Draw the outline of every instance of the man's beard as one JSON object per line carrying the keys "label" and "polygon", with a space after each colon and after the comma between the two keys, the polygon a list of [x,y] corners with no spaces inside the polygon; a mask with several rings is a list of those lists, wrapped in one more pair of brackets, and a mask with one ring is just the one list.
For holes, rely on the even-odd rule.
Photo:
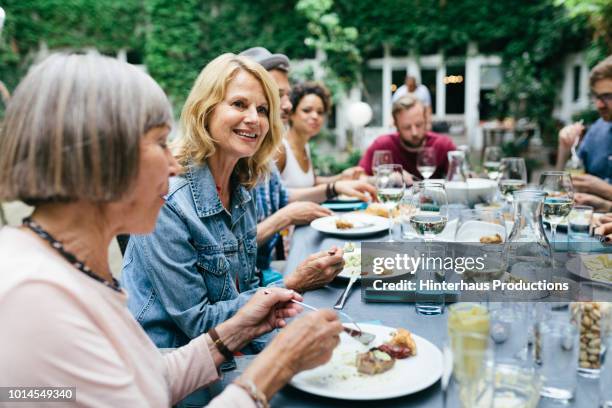
{"label": "man's beard", "polygon": [[408,141],[407,141],[400,137],[400,139],[402,146],[406,149],[410,151],[417,151],[421,149],[425,145],[426,137],[422,137],[424,138],[417,144],[414,144]]}
{"label": "man's beard", "polygon": [[605,121],[612,121],[612,111],[609,109],[606,108],[598,110],[598,112],[601,118]]}

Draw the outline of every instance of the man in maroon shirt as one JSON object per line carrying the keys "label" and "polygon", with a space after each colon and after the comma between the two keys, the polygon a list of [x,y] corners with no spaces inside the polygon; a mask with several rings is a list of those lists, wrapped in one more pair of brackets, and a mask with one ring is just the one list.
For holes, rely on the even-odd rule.
{"label": "man in maroon shirt", "polygon": [[433,147],[437,165],[435,172],[430,178],[445,178],[448,166],[447,152],[457,149],[450,137],[426,130],[426,120],[425,109],[422,103],[411,94],[399,98],[393,105],[392,114],[397,132],[380,136],[369,146],[358,165],[363,168],[367,174],[372,175],[372,163],[373,155],[376,150],[388,150],[392,152],[393,163],[400,164],[408,173],[421,179],[424,178],[417,169],[417,155],[425,147]]}

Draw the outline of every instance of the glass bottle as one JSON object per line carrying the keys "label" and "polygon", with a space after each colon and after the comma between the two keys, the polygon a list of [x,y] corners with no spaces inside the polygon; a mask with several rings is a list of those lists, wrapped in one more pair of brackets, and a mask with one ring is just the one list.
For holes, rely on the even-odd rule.
{"label": "glass bottle", "polygon": [[454,182],[465,182],[467,178],[464,170],[465,168],[465,152],[458,150],[454,150],[447,153],[449,165],[446,180]]}
{"label": "glass bottle", "polygon": [[[527,283],[542,282],[552,282],[553,260],[551,247],[543,228],[542,221],[542,213],[544,200],[547,194],[540,190],[521,190],[514,192],[514,224],[508,238],[506,252],[508,271],[512,276],[511,280],[523,281]],[[548,295],[548,291],[544,290],[530,290],[520,292],[520,296],[527,296],[531,299],[539,299]]]}

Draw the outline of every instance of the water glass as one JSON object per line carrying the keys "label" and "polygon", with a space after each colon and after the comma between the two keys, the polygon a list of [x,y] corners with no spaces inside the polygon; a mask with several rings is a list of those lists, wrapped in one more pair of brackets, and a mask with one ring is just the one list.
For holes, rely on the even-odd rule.
{"label": "water glass", "polygon": [[372,165],[372,172],[375,177],[377,174],[377,170],[378,166],[386,164],[393,164],[393,158],[391,150],[377,150],[373,152]]}
{"label": "water glass", "polygon": [[399,205],[399,218],[401,230],[401,240],[411,240],[419,237],[418,236],[415,230],[411,227],[410,222],[410,217],[417,211],[412,200],[412,189],[407,189]]}
{"label": "water glass", "polygon": [[590,241],[590,227],[592,220],[594,210],[592,206],[574,205],[571,210],[568,217],[568,238],[570,242],[579,241]]}
{"label": "water glass", "polygon": [[[459,352],[462,345],[461,337],[466,334],[476,334],[488,338],[490,326],[490,318],[488,310],[484,306],[477,303],[467,302],[460,302],[449,306],[448,325],[448,336],[452,351],[454,356]],[[454,368],[458,368],[455,363]]]}
{"label": "water glass", "polygon": [[574,398],[577,380],[577,374],[579,351],[579,332],[577,327],[567,319],[550,319],[538,323],[538,327],[535,340],[536,359],[539,363],[543,383],[541,391],[541,396],[564,402],[568,402]]}
{"label": "water glass", "polygon": [[602,339],[607,356],[603,360],[603,364],[601,368],[599,381],[600,395],[600,408],[612,408],[612,385],[611,387],[612,381],[612,333],[608,332]]}
{"label": "water glass", "polygon": [[455,334],[453,350],[454,368],[453,374],[459,384],[459,397],[462,407],[468,408],[477,407],[493,407],[494,385],[494,359],[488,336],[483,335],[479,333],[466,333],[464,332]]}
{"label": "water glass", "polygon": [[527,303],[521,302],[513,303],[507,302],[490,304],[490,336],[494,343],[494,347],[496,363],[501,362],[514,365],[519,364],[525,365],[527,362],[528,330],[525,330],[525,323],[527,321]]}
{"label": "water glass", "polygon": [[516,408],[536,408],[540,398],[541,379],[533,367],[527,367],[513,363],[497,363],[496,357],[495,372],[495,386],[493,407]]}
{"label": "water glass", "polygon": [[[445,276],[445,271],[436,269],[438,262],[433,262],[432,268],[422,266],[416,271],[417,283],[417,288],[415,294],[415,306],[417,314],[428,315],[438,315],[443,313],[445,304],[445,294],[443,290],[438,290],[435,288],[427,288],[420,286],[427,283],[432,284],[442,282]],[[444,259],[446,256],[446,246],[443,244],[437,244],[427,243],[427,249],[428,257],[433,258],[439,258]]]}

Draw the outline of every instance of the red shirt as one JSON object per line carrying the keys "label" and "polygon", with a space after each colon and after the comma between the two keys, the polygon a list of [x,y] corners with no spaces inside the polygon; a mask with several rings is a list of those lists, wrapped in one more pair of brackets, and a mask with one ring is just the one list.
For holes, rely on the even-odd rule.
{"label": "red shirt", "polygon": [[[372,159],[375,150],[387,150],[391,151],[394,163],[402,165],[405,170],[414,175],[422,177],[417,168],[417,153],[408,151],[403,146],[400,139],[399,132],[379,136],[368,148],[358,164],[363,168],[367,174],[372,175]],[[427,132],[425,146],[434,148],[437,163],[438,163],[436,170],[430,178],[445,178],[448,167],[448,161],[447,152],[457,149],[454,142],[447,136],[431,132]]]}

